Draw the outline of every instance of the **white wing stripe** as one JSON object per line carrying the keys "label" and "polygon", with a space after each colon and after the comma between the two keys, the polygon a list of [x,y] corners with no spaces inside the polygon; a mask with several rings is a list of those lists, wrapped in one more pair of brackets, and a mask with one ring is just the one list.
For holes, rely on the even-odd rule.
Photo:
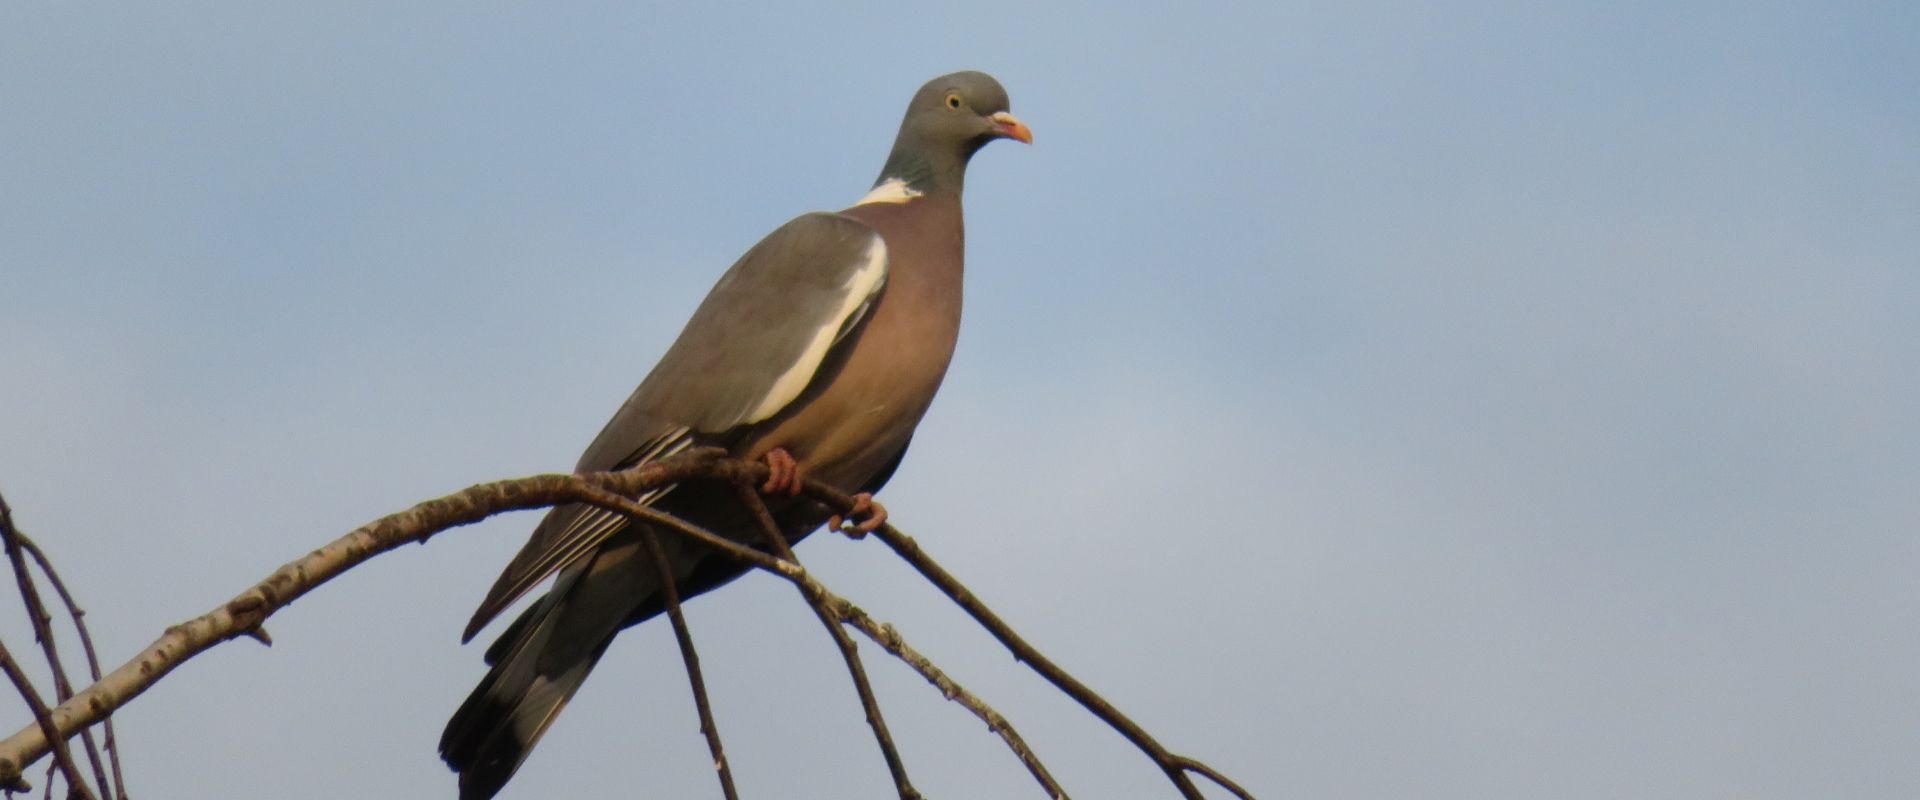
{"label": "white wing stripe", "polygon": [[875,234],[865,254],[866,263],[854,272],[843,286],[844,293],[841,306],[828,323],[815,330],[811,339],[796,362],[774,381],[767,393],[746,417],[745,422],[752,423],[767,419],[792,402],[810,382],[824,360],[828,350],[843,330],[846,321],[864,306],[884,284],[887,271],[887,255],[885,241]]}

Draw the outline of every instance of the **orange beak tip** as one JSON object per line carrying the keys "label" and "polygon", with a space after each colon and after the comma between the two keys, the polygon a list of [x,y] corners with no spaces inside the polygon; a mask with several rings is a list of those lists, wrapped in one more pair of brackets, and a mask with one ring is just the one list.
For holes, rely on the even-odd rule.
{"label": "orange beak tip", "polygon": [[1030,145],[1033,141],[1031,130],[1023,123],[1011,114],[1007,112],[994,113],[990,118],[999,128],[1003,135]]}

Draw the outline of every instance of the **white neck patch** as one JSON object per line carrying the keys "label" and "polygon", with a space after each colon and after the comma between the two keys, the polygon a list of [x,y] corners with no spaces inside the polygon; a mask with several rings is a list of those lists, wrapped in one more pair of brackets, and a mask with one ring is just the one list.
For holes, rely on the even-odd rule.
{"label": "white neck patch", "polygon": [[860,199],[855,205],[863,205],[875,203],[905,203],[924,194],[911,188],[904,179],[896,178],[888,178]]}

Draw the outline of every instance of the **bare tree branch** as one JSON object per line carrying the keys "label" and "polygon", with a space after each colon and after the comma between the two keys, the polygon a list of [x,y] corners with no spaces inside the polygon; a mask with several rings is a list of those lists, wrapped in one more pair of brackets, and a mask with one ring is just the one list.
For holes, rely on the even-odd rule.
{"label": "bare tree branch", "polygon": [[[916,541],[891,525],[883,525],[874,534],[984,627],[1015,656],[1125,737],[1157,764],[1187,800],[1205,800],[1187,773],[1198,772],[1243,798],[1249,796],[1235,784],[1201,762],[1173,754],[1143,729],[1102,697],[1056,664],[1018,634],[970,590],[925,553]],[[835,507],[851,507],[852,498],[825,485],[808,480],[805,493]],[[842,530],[853,538],[862,538],[865,534]]]}
{"label": "bare tree branch", "polygon": [[728,800],[739,800],[713,715],[690,631],[683,614],[677,585],[672,568],[655,532],[649,527],[639,525],[640,535],[654,562],[660,578],[668,615],[676,636],[694,698],[702,733],[707,742],[723,795]]}
{"label": "bare tree branch", "polygon": [[[15,527],[11,511],[4,498],[0,496],[0,540],[13,566],[24,605],[48,663],[61,702],[73,694],[59,659],[50,624],[50,620],[29,572],[21,546],[22,537]],[[90,800],[95,797],[73,759],[64,737],[56,736],[49,709],[38,691],[4,645],[0,643],[0,666],[33,712],[37,727],[51,739],[57,764],[69,784],[69,797]],[[86,737],[87,748],[93,757],[93,765],[104,787],[106,778],[100,770],[99,756],[90,737]],[[1,782],[9,785],[22,785],[20,775]]]}
{"label": "bare tree branch", "polygon": [[[838,617],[829,609],[824,590],[810,581],[797,584],[802,594],[838,645],[878,745],[882,752],[901,800],[920,800],[921,795],[911,784],[904,765],[885,722],[855,644],[842,628]],[[776,553],[789,562],[798,563],[792,549],[754,487],[759,480],[736,483],[743,502],[755,516]]]}
{"label": "bare tree branch", "polygon": [[916,541],[890,526],[885,526],[875,532],[881,541],[910,564],[1005,645],[1017,659],[1025,663],[1092,713],[1113,727],[1156,762],[1187,800],[1205,800],[1175,756],[1137,724],[1029,644],[959,581],[924,554]]}
{"label": "bare tree branch", "polygon": [[[423,541],[443,530],[476,522],[497,513],[589,499],[597,489],[600,493],[635,493],[641,488],[696,476],[704,458],[690,458],[621,472],[586,475],[546,475],[481,484],[376,520],[278,569],[266,579],[205,614],[170,628],[145,650],[50,712],[49,727],[29,726],[0,742],[0,784],[15,784],[24,766],[48,752],[49,740],[59,739],[52,731],[71,732],[98,722],[102,717],[135,698],[182,663],[220,643],[253,632],[276,611],[343,572],[379,554],[408,543]],[[723,539],[711,545],[746,550]]]}
{"label": "bare tree branch", "polygon": [[[33,729],[37,730],[51,742],[57,765],[73,788],[73,792],[82,797],[91,797],[67,747],[66,740],[58,735],[52,715],[44,700],[9,652],[4,643],[0,643],[0,668],[14,685],[33,713],[36,723]],[[0,780],[0,785],[11,791],[28,789],[20,775],[16,774]]]}
{"label": "bare tree branch", "polygon": [[[0,525],[5,527],[5,546],[23,602],[54,683],[56,703],[69,700],[74,692],[65,666],[59,655],[51,619],[27,564],[26,552],[30,550],[50,577],[54,576],[42,552],[12,521],[10,510],[0,497]],[[114,793],[90,728],[79,733],[99,790],[111,797]],[[83,640],[91,656],[90,638],[81,627]],[[75,624],[80,626],[79,616],[74,616]]]}
{"label": "bare tree branch", "polygon": [[1005,742],[1030,773],[1055,800],[1068,800],[1068,796],[1025,742],[1002,715],[949,677],[928,658],[911,648],[892,625],[876,623],[864,611],[841,599],[834,610],[839,619],[859,630],[877,644],[916,671],[948,699],[961,705],[980,719]]}
{"label": "bare tree branch", "polygon": [[1120,733],[1157,764],[1187,800],[1205,800],[1188,775],[1189,764],[1199,764],[1174,755],[1136,723],[1083,683],[1064,670],[1027,642],[972,592],[923,552],[916,541],[891,526],[885,526],[874,533],[892,550],[938,587],[1012,652],[1016,659],[1023,662]]}
{"label": "bare tree branch", "polygon": [[1253,796],[1241,786],[1210,766],[1191,758],[1177,756],[1175,760],[1182,769],[1197,773],[1225,789],[1241,800],[1254,800]]}
{"label": "bare tree branch", "polygon": [[[372,522],[279,569],[263,581],[206,614],[171,628],[138,656],[48,711],[28,685],[22,692],[38,709],[35,723],[0,742],[0,786],[19,786],[21,769],[54,749],[59,759],[65,737],[91,725],[134,698],[183,662],[224,641],[260,634],[262,623],[279,609],[327,581],[381,553],[502,512],[577,502],[610,510],[693,539],[721,553],[796,584],[843,646],[859,688],[865,674],[840,624],[855,626],[989,725],[1053,798],[1066,796],[1003,717],[953,682],[926,658],[908,648],[891,626],[880,625],[806,574],[774,526],[771,541],[784,558],[730,540],[629,499],[645,489],[690,480],[718,480],[751,487],[766,479],[766,466],[724,457],[720,451],[708,449],[622,472],[538,476],[480,484]],[[1189,798],[1200,797],[1186,773],[1196,772],[1248,800],[1247,792],[1200,762],[1172,754],[1091,691],[1039,654],[897,529],[887,526],[878,531],[883,540],[1025,661],[1146,752]],[[731,785],[691,645],[675,597],[668,598],[708,739],[729,798]],[[809,481],[805,492],[832,510],[847,514],[854,504],[849,496]],[[875,729],[893,769],[898,760],[881,722]],[[918,798],[901,769],[894,771],[902,798]],[[880,718],[868,686],[861,692],[872,723]],[[764,523],[770,521],[757,495],[748,492]],[[0,647],[0,662],[11,663]]]}
{"label": "bare tree branch", "polygon": [[[22,549],[28,553],[61,599],[73,624],[87,661],[91,680],[100,681],[102,674],[94,642],[84,620],[86,613],[78,604],[47,556],[33,540],[16,530],[15,534]],[[103,719],[104,737],[103,745],[111,769],[112,783],[108,785],[102,777],[102,792],[120,800],[126,800],[124,779],[111,715]],[[89,736],[83,739],[91,748],[91,740]]]}

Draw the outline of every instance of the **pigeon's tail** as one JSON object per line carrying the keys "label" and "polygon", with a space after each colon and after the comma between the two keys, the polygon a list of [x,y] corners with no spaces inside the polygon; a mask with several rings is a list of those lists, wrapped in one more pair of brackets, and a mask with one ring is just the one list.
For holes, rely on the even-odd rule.
{"label": "pigeon's tail", "polygon": [[601,657],[618,625],[584,643],[579,637],[564,635],[578,629],[568,617],[579,617],[560,586],[528,608],[486,652],[491,669],[449,721],[439,745],[440,755],[459,776],[460,800],[489,800],[504,786]]}

